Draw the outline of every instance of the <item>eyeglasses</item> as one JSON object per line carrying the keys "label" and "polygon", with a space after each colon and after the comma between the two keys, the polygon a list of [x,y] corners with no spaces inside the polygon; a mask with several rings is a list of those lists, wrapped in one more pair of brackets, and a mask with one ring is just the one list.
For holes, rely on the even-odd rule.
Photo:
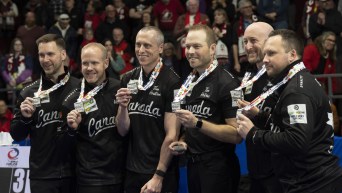
{"label": "eyeglasses", "polygon": [[250,6],[246,6],[239,8],[241,9],[245,9],[252,8],[252,5],[248,5]]}
{"label": "eyeglasses", "polygon": [[326,41],[328,41],[332,43],[335,43],[337,41],[334,39],[326,39]]}

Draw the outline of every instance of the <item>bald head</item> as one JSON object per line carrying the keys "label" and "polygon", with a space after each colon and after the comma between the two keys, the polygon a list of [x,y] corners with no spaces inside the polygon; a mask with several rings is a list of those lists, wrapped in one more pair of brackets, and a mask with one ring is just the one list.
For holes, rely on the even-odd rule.
{"label": "bald head", "polygon": [[263,56],[262,52],[262,48],[268,36],[273,30],[272,26],[264,22],[256,22],[251,24],[245,29],[244,36],[243,35],[245,49],[248,59],[249,63],[254,64],[258,64],[262,65]]}
{"label": "bald head", "polygon": [[255,35],[261,36],[263,41],[265,41],[270,33],[274,30],[272,26],[270,24],[263,22],[256,22],[251,24],[246,28],[244,36],[245,38],[245,34],[250,35],[250,33],[248,32],[252,31],[254,33],[258,33]]}

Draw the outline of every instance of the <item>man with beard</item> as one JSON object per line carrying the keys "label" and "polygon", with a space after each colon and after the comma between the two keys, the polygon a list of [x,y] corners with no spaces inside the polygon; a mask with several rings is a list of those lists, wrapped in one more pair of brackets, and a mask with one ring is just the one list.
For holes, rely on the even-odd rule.
{"label": "man with beard", "polygon": [[263,148],[271,152],[271,161],[275,174],[282,186],[283,192],[288,193],[292,192],[339,193],[342,189],[342,170],[338,165],[338,158],[332,154],[334,136],[333,133],[333,121],[329,98],[315,78],[310,73],[305,67],[301,59],[303,52],[303,40],[293,31],[284,29],[271,32],[263,47],[264,58],[263,61],[266,67],[267,75],[272,78],[272,83],[274,86],[262,94],[248,106],[244,107],[242,113],[243,113],[264,100],[273,93],[277,92],[279,97],[270,117],[264,115],[264,120],[268,120],[266,124],[271,126],[271,130],[262,130],[243,114],[238,114],[238,133],[249,143],[258,148]]}
{"label": "man with beard", "polygon": [[235,144],[240,143],[241,139],[236,129],[237,125],[236,121],[237,99],[234,89],[239,86],[239,81],[223,68],[214,57],[216,48],[216,40],[214,31],[206,25],[197,24],[189,28],[185,43],[186,47],[185,52],[190,65],[193,69],[179,90],[173,102],[173,106],[178,119],[185,128],[185,137],[178,142],[174,142],[169,146],[172,151],[176,152],[179,146],[188,149],[187,153],[189,157],[187,168],[188,176],[188,187],[190,193],[218,193],[229,192],[236,193],[240,177],[239,164],[235,151]]}
{"label": "man with beard", "polygon": [[20,93],[14,115],[14,118],[11,123],[11,135],[14,140],[19,141],[25,139],[29,134],[31,139],[30,162],[30,185],[32,193],[52,192],[61,193],[72,193],[76,191],[74,184],[74,138],[63,131],[62,127],[65,120],[61,112],[62,110],[61,106],[63,101],[80,81],[70,76],[67,69],[63,64],[67,56],[65,48],[65,43],[62,37],[54,34],[46,34],[37,40],[39,59],[43,72],[40,79],[24,88]]}

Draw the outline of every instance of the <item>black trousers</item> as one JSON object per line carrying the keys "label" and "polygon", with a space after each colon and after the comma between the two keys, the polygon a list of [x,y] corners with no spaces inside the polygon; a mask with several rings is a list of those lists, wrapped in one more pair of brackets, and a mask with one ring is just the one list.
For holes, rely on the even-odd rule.
{"label": "black trousers", "polygon": [[282,186],[280,183],[274,175],[273,175],[266,178],[260,179],[251,179],[251,183],[249,193],[280,193],[285,192],[282,190]]}
{"label": "black trousers", "polygon": [[200,155],[191,156],[188,162],[188,187],[189,193],[237,193],[240,176],[240,168],[238,160],[236,156],[233,152],[229,154],[225,152],[216,152]]}
{"label": "black trousers", "polygon": [[96,186],[88,185],[77,185],[77,193],[123,193],[123,185],[121,184],[116,184],[114,185],[100,185]]}
{"label": "black trousers", "polygon": [[341,176],[329,184],[315,192],[316,193],[341,193],[342,191],[342,176]]}
{"label": "black trousers", "polygon": [[[153,174],[142,174],[130,171],[126,171],[125,182],[125,193],[140,193],[141,189],[153,176]],[[167,172],[166,175],[163,180],[162,188],[161,193],[178,193],[179,181],[179,174],[178,172],[174,173],[171,173]]]}
{"label": "black trousers", "polygon": [[63,178],[61,179],[48,179],[44,180],[30,179],[30,183],[31,193],[76,193],[76,180],[73,178]]}

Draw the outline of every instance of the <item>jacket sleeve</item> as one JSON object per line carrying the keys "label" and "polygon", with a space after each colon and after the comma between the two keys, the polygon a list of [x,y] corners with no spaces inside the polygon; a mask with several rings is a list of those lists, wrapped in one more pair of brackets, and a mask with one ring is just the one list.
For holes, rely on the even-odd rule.
{"label": "jacket sleeve", "polygon": [[28,135],[30,131],[30,129],[33,124],[33,118],[26,118],[22,116],[20,109],[20,105],[24,100],[24,98],[20,95],[18,99],[17,104],[14,110],[14,117],[12,121],[11,122],[10,129],[10,133],[12,137],[15,141],[20,141],[25,139]]}
{"label": "jacket sleeve", "polygon": [[248,134],[247,139],[252,141],[256,145],[262,146],[268,150],[274,153],[279,153],[287,155],[301,155],[305,154],[308,148],[309,141],[312,137],[314,125],[314,110],[313,105],[309,97],[303,94],[297,93],[290,94],[284,98],[281,107],[281,123],[273,123],[272,127],[272,131],[259,130],[253,129]]}

